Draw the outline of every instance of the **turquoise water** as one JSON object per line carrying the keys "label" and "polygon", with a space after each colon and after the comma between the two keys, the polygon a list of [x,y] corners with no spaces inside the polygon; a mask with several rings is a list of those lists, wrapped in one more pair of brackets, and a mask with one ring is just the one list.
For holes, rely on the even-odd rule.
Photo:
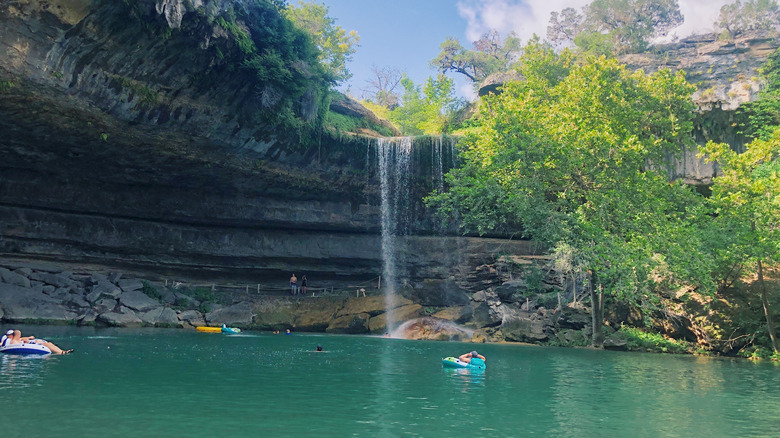
{"label": "turquoise water", "polygon": [[[296,334],[246,333],[242,335],[209,334],[176,329],[101,329],[66,327],[21,326],[24,335],[32,334],[76,350],[72,355],[35,358],[0,355],[0,406],[7,412],[0,424],[1,438],[30,437],[382,437],[419,436],[519,437],[524,436],[583,437],[739,437],[780,435],[780,366],[737,360],[549,348],[517,345],[476,345],[487,358],[487,371],[480,373],[443,369],[440,358],[472,350],[473,344],[397,340],[379,337]],[[313,352],[319,343],[327,352]]]}

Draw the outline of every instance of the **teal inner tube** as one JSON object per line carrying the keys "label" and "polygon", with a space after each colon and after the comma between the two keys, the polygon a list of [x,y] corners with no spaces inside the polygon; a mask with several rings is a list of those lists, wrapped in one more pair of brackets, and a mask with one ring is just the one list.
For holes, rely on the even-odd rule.
{"label": "teal inner tube", "polygon": [[444,367],[449,368],[458,368],[475,369],[479,369],[484,370],[486,366],[485,362],[481,359],[476,357],[472,358],[470,362],[464,362],[459,359],[455,357],[448,357],[442,359],[442,363]]}

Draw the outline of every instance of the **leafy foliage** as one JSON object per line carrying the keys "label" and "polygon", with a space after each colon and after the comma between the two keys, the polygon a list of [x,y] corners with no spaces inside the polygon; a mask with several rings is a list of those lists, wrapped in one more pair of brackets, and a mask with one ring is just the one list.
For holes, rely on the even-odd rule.
{"label": "leafy foliage", "polygon": [[629,350],[638,351],[646,351],[681,354],[686,353],[691,349],[687,342],[670,339],[658,334],[645,332],[637,328],[622,325],[618,331],[619,336],[623,338],[627,341],[626,345]]}
{"label": "leafy foliage", "polygon": [[677,0],[594,0],[584,7],[581,15],[572,8],[567,8],[561,11],[552,13],[548,29],[548,37],[551,42],[561,45],[574,43],[584,53],[599,55],[614,55],[645,50],[650,40],[681,24],[683,20]]}
{"label": "leafy foliage", "polygon": [[741,105],[737,112],[741,133],[754,138],[768,138],[775,129],[780,126],[780,49],[769,56],[761,71],[767,85],[761,93],[758,100]]}
{"label": "leafy foliage", "polygon": [[312,37],[319,51],[319,59],[338,84],[349,79],[352,75],[345,65],[351,60],[359,41],[359,36],[356,31],[347,31],[335,24],[336,20],[328,16],[328,6],[314,2],[301,2],[296,6],[289,6],[285,11],[285,16],[302,29],[308,32]]}
{"label": "leafy foliage", "polygon": [[497,31],[494,30],[485,34],[478,40],[474,42],[472,51],[465,49],[456,38],[449,37],[440,45],[441,51],[430,63],[432,67],[437,69],[441,73],[454,72],[464,75],[476,84],[481,83],[490,74],[501,71],[507,71],[520,55],[520,39],[512,33],[502,41]]}
{"label": "leafy foliage", "polygon": [[663,70],[651,76],[631,72],[615,61],[602,58],[574,66],[568,57],[555,55],[551,50],[529,48],[520,68],[529,80],[504,85],[502,94],[484,99],[478,133],[461,141],[465,166],[448,174],[451,191],[430,198],[445,213],[461,217],[464,225],[485,232],[515,220],[521,222],[528,236],[553,246],[565,244],[574,249],[585,270],[589,271],[592,285],[615,299],[641,302],[659,279],[675,283],[695,277],[706,286],[709,272],[706,265],[691,266],[687,262],[699,243],[693,230],[703,212],[700,197],[681,183],[670,183],[661,168],[668,154],[691,142],[693,108],[689,97],[692,89],[682,75]]}
{"label": "leafy foliage", "polygon": [[778,343],[775,336],[773,323],[763,276],[763,263],[780,264],[780,129],[776,129],[767,140],[757,139],[748,145],[744,153],[738,154],[724,144],[708,143],[702,152],[721,165],[722,176],[713,179],[712,200],[717,213],[716,225],[723,232],[733,236],[728,247],[724,248],[725,254],[721,254],[721,261],[728,265],[739,264],[754,266],[767,320],[767,327],[774,351],[778,352]]}
{"label": "leafy foliage", "polygon": [[463,102],[454,95],[454,82],[442,74],[436,78],[430,76],[422,88],[414,84],[412,80],[405,75],[401,80],[401,84],[404,88],[404,92],[401,98],[401,104],[391,111],[389,115],[389,120],[399,127],[403,135],[441,134],[450,132],[450,122],[455,113],[459,110]]}
{"label": "leafy foliage", "polygon": [[715,23],[715,27],[722,32],[725,32],[728,36],[733,37],[749,31],[767,31],[776,30],[780,24],[780,7],[776,0],[747,0],[744,2],[738,0],[733,3],[722,6],[718,17]]}

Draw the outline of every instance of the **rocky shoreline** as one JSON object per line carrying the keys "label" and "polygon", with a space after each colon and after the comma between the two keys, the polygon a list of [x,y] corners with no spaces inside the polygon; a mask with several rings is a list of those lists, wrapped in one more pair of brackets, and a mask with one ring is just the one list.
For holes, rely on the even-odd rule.
{"label": "rocky shoreline", "polygon": [[[270,294],[247,290],[224,292],[207,287],[183,287],[175,283],[163,284],[124,273],[79,269],[67,270],[53,267],[0,263],[0,323],[62,324],[83,326],[192,328],[199,326],[218,326],[224,324],[252,330],[286,330],[350,334],[382,334],[386,332],[386,299],[375,290],[356,297],[346,288],[333,292],[291,296],[285,292]],[[416,296],[413,289],[406,288],[393,302],[393,318],[400,322],[408,322],[397,335],[410,339],[455,340],[477,342],[524,342],[587,345],[589,316],[587,310],[567,307],[558,312],[539,307],[528,310],[529,303],[504,303],[492,289],[471,294],[453,284],[442,285],[440,295],[427,293]],[[518,286],[510,283],[504,289]]]}

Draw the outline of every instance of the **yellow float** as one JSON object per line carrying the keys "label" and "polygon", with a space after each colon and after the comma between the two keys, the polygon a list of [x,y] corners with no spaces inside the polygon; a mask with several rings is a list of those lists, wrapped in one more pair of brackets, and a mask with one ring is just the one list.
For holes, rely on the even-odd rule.
{"label": "yellow float", "polygon": [[221,327],[216,327],[198,326],[200,327],[196,327],[196,330],[200,332],[219,333],[223,332]]}

